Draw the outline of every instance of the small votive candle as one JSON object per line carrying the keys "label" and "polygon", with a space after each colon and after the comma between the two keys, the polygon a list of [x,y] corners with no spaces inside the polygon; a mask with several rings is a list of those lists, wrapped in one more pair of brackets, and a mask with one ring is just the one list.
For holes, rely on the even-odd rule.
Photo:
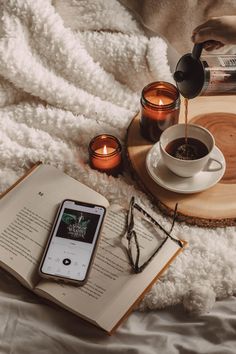
{"label": "small votive candle", "polygon": [[122,148],[120,143],[118,139],[111,135],[106,134],[102,134],[95,137],[90,141],[89,148],[89,162],[91,167],[101,172],[104,172],[110,175],[116,176],[122,172]]}
{"label": "small votive candle", "polygon": [[141,110],[140,127],[142,136],[151,142],[155,142],[159,141],[160,136],[163,131],[170,126],[178,123],[180,106],[180,97],[179,92],[173,84],[162,81],[158,82],[154,82],[144,87],[142,91],[141,100]]}

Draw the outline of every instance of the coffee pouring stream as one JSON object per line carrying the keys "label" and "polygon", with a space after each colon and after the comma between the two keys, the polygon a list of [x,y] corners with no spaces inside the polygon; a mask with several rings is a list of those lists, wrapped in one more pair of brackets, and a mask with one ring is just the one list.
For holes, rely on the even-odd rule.
{"label": "coffee pouring stream", "polygon": [[203,43],[195,44],[191,53],[183,55],[177,63],[175,72],[173,76],[177,87],[182,96],[189,99],[202,95],[203,96],[226,95],[236,95],[236,54],[210,54],[201,56],[203,48]]}

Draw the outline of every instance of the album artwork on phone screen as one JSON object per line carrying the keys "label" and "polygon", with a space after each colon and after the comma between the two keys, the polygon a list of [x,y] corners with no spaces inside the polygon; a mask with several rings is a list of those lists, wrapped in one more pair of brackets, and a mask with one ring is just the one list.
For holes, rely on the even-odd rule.
{"label": "album artwork on phone screen", "polygon": [[94,214],[78,210],[73,210],[65,208],[61,220],[60,224],[58,228],[56,236],[59,237],[78,241],[88,243],[92,243],[94,238],[98,222],[100,217],[98,214]]}

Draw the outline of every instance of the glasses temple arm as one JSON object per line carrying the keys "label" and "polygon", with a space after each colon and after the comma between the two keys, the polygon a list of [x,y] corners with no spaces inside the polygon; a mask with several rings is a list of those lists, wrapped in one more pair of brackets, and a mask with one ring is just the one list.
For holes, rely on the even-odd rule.
{"label": "glasses temple arm", "polygon": [[[159,227],[165,234],[167,236],[172,239],[172,241],[176,242],[182,249],[183,247],[183,243],[179,240],[170,235],[170,233],[165,230],[156,220],[141,207],[136,203],[134,203],[133,206],[134,207],[142,213],[151,220],[153,224]],[[170,232],[172,231],[177,214],[177,205],[176,203],[174,214],[174,220],[173,218],[172,226]]]}

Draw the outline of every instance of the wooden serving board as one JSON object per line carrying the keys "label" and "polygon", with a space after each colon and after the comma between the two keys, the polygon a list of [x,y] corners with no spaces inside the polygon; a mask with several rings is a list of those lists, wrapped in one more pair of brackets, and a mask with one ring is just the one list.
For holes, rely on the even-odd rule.
{"label": "wooden serving board", "polygon": [[[163,212],[172,215],[177,201],[178,203],[178,219],[191,224],[195,224],[200,226],[217,227],[231,226],[236,225],[236,96],[216,96],[214,97],[198,97],[189,101],[188,116],[188,121],[192,123],[202,125],[211,131],[215,138],[216,144],[223,153],[226,161],[226,170],[222,179],[216,185],[205,191],[193,194],[185,194],[175,193],[167,190],[158,185],[149,175],[146,169],[146,156],[153,144],[148,141],[141,136],[139,124],[140,114],[134,117],[129,126],[126,139],[126,147],[127,155],[133,175],[143,189],[153,200]],[[182,101],[179,121],[184,123],[184,105]]]}

